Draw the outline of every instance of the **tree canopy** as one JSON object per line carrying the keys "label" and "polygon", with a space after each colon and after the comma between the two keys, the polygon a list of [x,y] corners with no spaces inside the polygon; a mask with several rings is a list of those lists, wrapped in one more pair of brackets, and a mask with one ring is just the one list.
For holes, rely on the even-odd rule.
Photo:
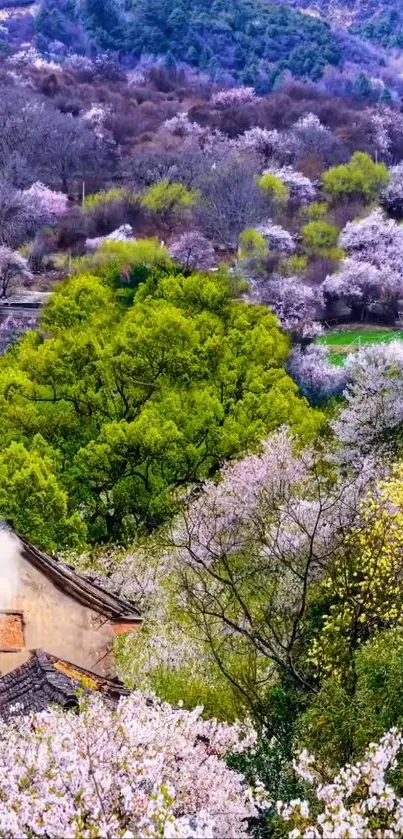
{"label": "tree canopy", "polygon": [[79,510],[91,538],[104,539],[161,522],[174,510],[172,491],[211,474],[223,460],[255,444],[265,433],[286,422],[303,435],[311,436],[320,419],[297,394],[297,388],[283,368],[290,348],[288,338],[280,332],[275,317],[266,309],[231,299],[231,283],[225,272],[212,275],[152,275],[140,288],[133,306],[127,308],[101,278],[80,274],[66,283],[52,296],[38,331],[29,334],[15,350],[1,359],[0,382],[3,419],[2,444],[12,439],[31,457],[35,438],[40,433],[48,448],[48,457],[54,458],[54,472],[70,509]]}

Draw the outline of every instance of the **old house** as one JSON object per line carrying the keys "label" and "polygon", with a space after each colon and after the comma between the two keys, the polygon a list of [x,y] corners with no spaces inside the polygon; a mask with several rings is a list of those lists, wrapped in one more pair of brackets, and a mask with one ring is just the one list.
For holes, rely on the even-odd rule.
{"label": "old house", "polygon": [[141,618],[133,605],[76,572],[58,559],[50,557],[7,528],[1,528],[0,533],[0,715],[6,718],[11,704],[20,703],[24,709],[32,708],[39,709],[55,701],[64,706],[72,703],[79,687],[97,690],[113,698],[124,691],[117,681],[112,647],[116,635],[137,630],[141,625]]}

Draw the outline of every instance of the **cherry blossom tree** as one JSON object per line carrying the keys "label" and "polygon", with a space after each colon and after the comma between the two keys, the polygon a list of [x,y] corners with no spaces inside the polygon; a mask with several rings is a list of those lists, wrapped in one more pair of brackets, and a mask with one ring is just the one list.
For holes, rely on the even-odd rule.
{"label": "cherry blossom tree", "polygon": [[200,138],[205,136],[206,130],[204,127],[195,122],[190,121],[187,113],[181,112],[163,122],[163,129],[179,136],[184,137]]}
{"label": "cherry blossom tree", "polygon": [[279,168],[274,165],[264,170],[264,174],[272,174],[285,184],[289,192],[291,202],[297,205],[303,205],[308,204],[314,201],[316,197],[316,189],[311,180],[298,171],[289,166],[284,166]]}
{"label": "cherry blossom tree", "polygon": [[183,234],[171,243],[169,247],[169,252],[173,259],[180,263],[186,271],[191,270],[203,270],[207,271],[214,267],[215,261],[215,254],[214,249],[210,241],[199,232],[195,230]]}
{"label": "cherry blossom tree", "polygon": [[403,421],[403,343],[399,341],[392,341],[388,343],[371,345],[350,356],[346,363],[347,372],[350,382],[345,392],[346,405],[342,409],[336,419],[330,423],[343,452],[343,456],[346,461],[359,461],[369,455],[390,456],[399,444],[399,436]]}
{"label": "cherry blossom tree", "polygon": [[297,383],[301,391],[313,405],[321,405],[331,397],[340,396],[344,390],[348,380],[346,367],[342,366],[336,366],[329,361],[327,348],[319,344],[311,344],[305,348],[295,347],[290,356],[288,367],[290,374]]}
{"label": "cherry blossom tree", "polygon": [[385,264],[385,260],[389,264],[394,262],[398,265],[402,260],[403,252],[403,228],[397,224],[394,220],[386,218],[382,210],[376,209],[362,219],[349,222],[341,233],[339,240],[340,247],[346,251],[349,256],[354,256],[381,267]]}
{"label": "cherry blossom tree", "polygon": [[80,714],[69,713],[60,709],[18,717],[18,708],[7,724],[0,723],[0,758],[3,768],[0,781],[0,833],[12,837],[45,835],[51,839],[62,836],[121,837],[182,837],[207,838],[227,836],[247,837],[247,819],[257,815],[256,803],[265,801],[262,789],[250,790],[241,775],[226,766],[226,754],[240,752],[252,745],[256,737],[250,726],[230,726],[202,720],[200,707],[190,713],[134,692],[130,697],[121,700],[117,709],[109,707],[103,700],[94,698],[82,703]]}
{"label": "cherry blossom tree", "polygon": [[219,92],[213,94],[210,101],[213,106],[217,108],[222,109],[233,106],[239,106],[253,102],[257,98],[256,93],[253,87],[241,86],[233,88],[217,91]]}
{"label": "cherry blossom tree", "polygon": [[337,300],[341,300],[351,309],[354,320],[362,321],[375,304],[382,307],[382,311],[394,322],[398,315],[398,302],[403,290],[403,275],[398,272],[398,266],[391,267],[386,264],[381,268],[371,263],[354,258],[349,258],[342,262],[337,273],[327,276],[322,286],[323,293],[327,303]]}
{"label": "cherry blossom tree", "polygon": [[275,280],[259,285],[260,300],[270,306],[278,317],[284,329],[291,334],[297,340],[304,340],[309,339],[320,333],[321,329],[317,321],[323,309],[323,298],[321,290],[304,285],[297,276],[286,278],[280,277]]}
{"label": "cherry blossom tree", "polygon": [[267,242],[270,251],[290,255],[295,252],[296,246],[292,235],[285,229],[279,225],[275,224],[270,218],[266,222],[257,226],[256,229],[264,238]]}
{"label": "cherry blossom tree", "polygon": [[403,162],[400,163],[389,169],[389,182],[381,197],[381,205],[396,219],[401,220],[403,217]]}
{"label": "cherry blossom tree", "polygon": [[218,484],[208,483],[172,528],[170,540],[177,557],[176,577],[182,611],[190,622],[190,635],[198,636],[208,644],[222,672],[238,689],[258,714],[256,703],[278,670],[291,676],[308,691],[312,688],[297,655],[309,598],[309,583],[324,575],[333,552],[338,550],[346,536],[346,530],[358,514],[361,497],[373,476],[371,464],[362,467],[357,475],[338,478],[332,486],[319,455],[310,449],[297,454],[293,437],[283,429],[264,441],[261,454],[253,454],[224,467]]}
{"label": "cherry blossom tree", "polygon": [[0,297],[5,298],[14,292],[22,284],[29,287],[33,282],[33,276],[28,267],[28,262],[24,257],[5,246],[0,246]]}
{"label": "cherry blossom tree", "polygon": [[348,259],[342,263],[336,275],[326,278],[323,291],[328,298],[346,298],[349,305],[356,309],[361,320],[368,305],[378,303],[392,322],[398,317],[398,304],[403,292],[403,228],[393,220],[386,218],[381,210],[377,209],[364,218],[348,223],[340,235],[339,244],[347,253]]}
{"label": "cherry blossom tree", "polygon": [[37,205],[42,206],[44,211],[48,213],[50,217],[57,218],[66,214],[69,204],[68,197],[64,193],[51,190],[40,182],[36,182],[28,189],[23,192],[21,196]]}
{"label": "cherry blossom tree", "polygon": [[294,762],[294,768],[300,779],[312,788],[316,799],[313,809],[307,801],[299,798],[287,803],[277,801],[277,812],[290,828],[288,835],[289,839],[325,839],[329,837],[346,837],[368,839],[375,836],[381,839],[397,839],[403,833],[403,799],[397,795],[388,777],[388,773],[397,767],[403,744],[403,734],[397,729],[392,729],[384,735],[379,743],[371,743],[361,761],[355,765],[346,765],[331,782],[325,769],[317,764],[314,757],[304,749]]}
{"label": "cherry blossom tree", "polygon": [[8,315],[0,324],[0,355],[2,355],[9,347],[18,342],[23,335],[28,331],[35,329],[37,323],[36,318],[16,317]]}
{"label": "cherry blossom tree", "polygon": [[236,142],[237,148],[241,151],[251,152],[260,155],[266,160],[276,156],[276,152],[282,147],[282,133],[275,129],[271,130],[262,128],[257,125],[246,131],[238,137]]}

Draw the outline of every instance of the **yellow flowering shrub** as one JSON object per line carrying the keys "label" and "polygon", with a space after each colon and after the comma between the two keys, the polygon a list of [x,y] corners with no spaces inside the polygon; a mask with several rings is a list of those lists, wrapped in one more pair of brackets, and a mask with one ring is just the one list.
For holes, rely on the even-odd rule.
{"label": "yellow flowering shrub", "polygon": [[333,564],[329,574],[319,587],[319,598],[329,603],[327,613],[323,618],[320,631],[311,644],[309,654],[309,661],[318,670],[321,677],[344,671],[358,646],[381,629],[403,625],[403,464],[400,464],[389,479],[379,483],[373,495],[363,501],[358,522],[346,536],[343,547]]}

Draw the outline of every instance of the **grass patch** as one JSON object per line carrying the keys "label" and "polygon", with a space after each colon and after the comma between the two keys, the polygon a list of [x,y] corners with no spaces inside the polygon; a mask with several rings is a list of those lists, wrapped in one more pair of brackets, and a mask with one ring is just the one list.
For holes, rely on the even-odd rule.
{"label": "grass patch", "polygon": [[345,330],[329,331],[317,339],[318,343],[325,344],[328,348],[331,361],[335,364],[343,364],[347,355],[358,351],[362,346],[377,343],[382,343],[393,340],[403,340],[403,331],[398,331],[372,328],[366,329],[361,327]]}

